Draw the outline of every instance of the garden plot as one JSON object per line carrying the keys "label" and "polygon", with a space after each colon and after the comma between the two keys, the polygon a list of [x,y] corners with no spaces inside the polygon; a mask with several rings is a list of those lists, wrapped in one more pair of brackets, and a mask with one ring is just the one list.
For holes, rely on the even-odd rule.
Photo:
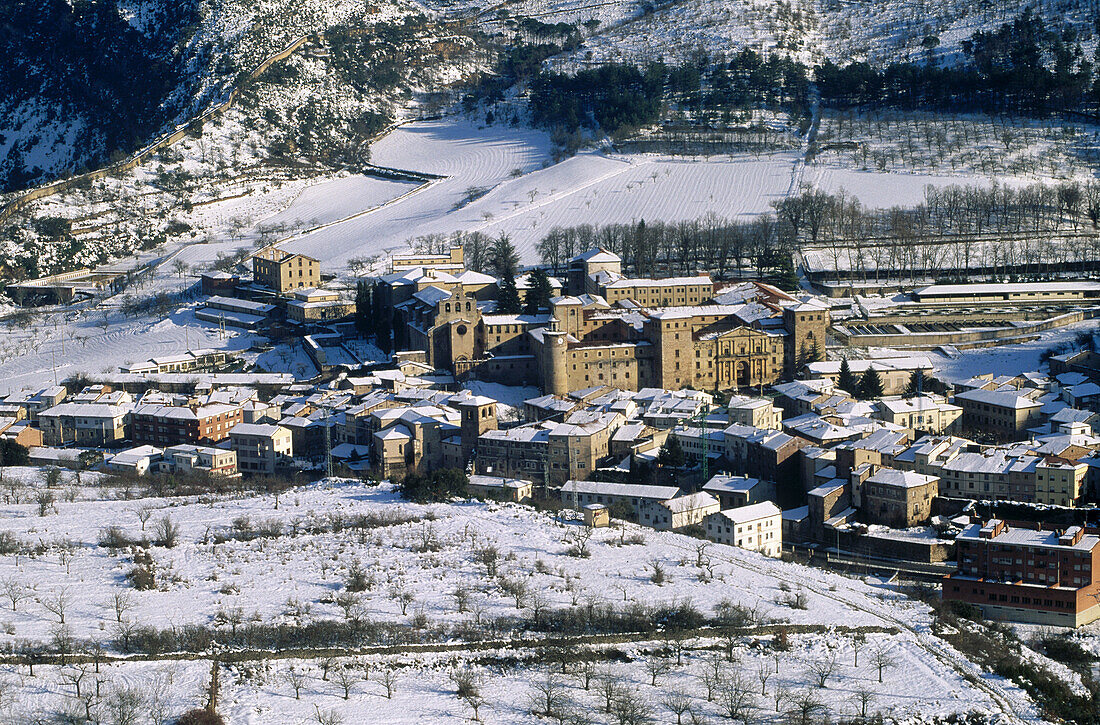
{"label": "garden plot", "polygon": [[[162,319],[146,316],[128,319],[113,309],[102,311],[82,310],[36,316],[30,325],[5,333],[0,348],[0,392],[7,393],[25,388],[37,389],[77,373],[95,374],[116,371],[119,366],[144,361],[152,357],[178,354],[182,351],[206,348],[241,350],[250,346],[254,338],[249,334],[229,329],[223,333],[214,325],[196,320],[190,308],[181,307]],[[108,326],[102,326],[106,314]]]}
{"label": "garden plot", "polygon": [[992,117],[988,115],[915,112],[889,110],[868,112],[825,110],[822,114],[817,143],[820,150],[814,158],[815,164],[847,169],[986,178],[1001,177],[1015,183],[1073,178],[1092,178],[1094,168],[1100,161],[1100,126],[1055,118],[1040,119]]}
{"label": "garden plot", "polygon": [[[256,623],[297,625],[346,618],[419,627],[468,624],[582,606],[689,606],[709,614],[726,603],[742,605],[763,618],[790,622],[790,649],[775,655],[772,631],[759,639],[740,637],[734,644],[734,663],[717,663],[724,673],[750,680],[759,722],[778,721],[771,699],[777,687],[795,694],[819,682],[821,664],[829,664],[824,687],[811,688],[833,713],[850,715],[861,690],[869,690],[873,709],[892,709],[904,723],[952,712],[1009,710],[1033,720],[1035,708],[1021,692],[997,679],[974,677],[975,667],[928,632],[931,619],[927,607],[880,585],[762,557],[752,552],[634,527],[598,531],[586,544],[590,557],[569,555],[582,528],[521,506],[477,503],[417,505],[401,501],[389,485],[332,480],[269,497],[59,501],[43,511],[32,490],[18,489],[21,501],[0,504],[0,530],[35,550],[0,558],[0,582],[25,595],[0,616],[0,644],[94,638],[111,650],[138,627],[175,628],[195,624],[226,629]],[[455,652],[434,655],[399,646],[383,653],[338,660],[259,661],[230,668],[220,702],[230,722],[304,722],[317,708],[336,711],[350,722],[411,722],[468,716],[447,674],[465,663],[478,671],[489,722],[530,722],[533,685],[548,676],[528,662],[536,650],[483,651],[473,655],[458,640]],[[717,639],[689,638],[679,665],[673,654],[655,674],[648,663],[669,643],[658,641],[622,645],[608,666],[599,668],[635,692],[656,715],[671,692],[686,692],[708,717],[719,713],[723,702],[706,703],[702,674],[724,645]],[[172,673],[171,686],[157,697],[178,709],[195,698],[207,671],[164,654],[159,661],[109,666],[108,686],[149,689],[157,675]],[[165,516],[177,529],[173,546],[149,545],[155,589],[136,591],[128,577],[135,566],[127,549],[103,547],[105,527],[116,526],[122,536],[163,538]],[[16,713],[51,709],[69,694],[59,668],[39,667],[36,679],[22,679],[18,697],[7,701]],[[575,675],[561,695],[598,711],[600,689],[583,690]],[[7,475],[38,491],[44,485],[31,469],[9,469]],[[881,646],[892,654],[881,685],[870,653]],[[302,699],[295,699],[286,671],[301,671]],[[376,517],[371,526],[336,526],[356,514]],[[384,670],[397,668],[393,699],[385,697]],[[778,668],[763,685],[756,679],[765,666]],[[345,601],[352,583],[362,591]],[[862,642],[859,667],[855,665],[857,640]],[[60,631],[59,602],[63,604],[65,623]]]}

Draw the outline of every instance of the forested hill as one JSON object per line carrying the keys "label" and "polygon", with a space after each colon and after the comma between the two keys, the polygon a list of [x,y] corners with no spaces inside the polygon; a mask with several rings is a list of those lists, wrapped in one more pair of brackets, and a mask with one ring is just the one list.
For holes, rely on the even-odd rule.
{"label": "forested hill", "polygon": [[185,95],[174,92],[188,77],[185,48],[198,28],[200,19],[198,0],[155,2],[125,0],[0,0],[0,189],[18,189],[56,175],[104,164],[113,153],[126,153],[142,143],[181,111]]}

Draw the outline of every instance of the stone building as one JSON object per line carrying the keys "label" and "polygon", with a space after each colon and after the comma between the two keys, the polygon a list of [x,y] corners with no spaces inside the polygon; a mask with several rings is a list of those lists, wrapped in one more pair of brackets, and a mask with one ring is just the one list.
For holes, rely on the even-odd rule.
{"label": "stone building", "polygon": [[319,287],[321,283],[319,261],[305,255],[291,253],[273,246],[262,249],[252,256],[254,282],[281,294],[294,289]]}
{"label": "stone building", "polygon": [[570,265],[570,290],[577,288],[575,276],[583,272],[584,293],[552,298],[549,308],[534,314],[501,314],[496,311],[497,284],[494,278],[468,271],[459,274],[417,267],[382,277],[380,288],[383,302],[394,307],[396,343],[399,349],[423,351],[427,365],[467,378],[536,384],[546,393],[562,397],[572,390],[602,386],[634,390],[650,387],[676,390],[688,387],[700,390],[758,388],[788,377],[821,354],[829,321],[828,307],[815,301],[796,298],[768,285],[749,283],[738,304],[717,304],[709,277],[689,277],[660,280],[626,280],[617,257],[600,249],[576,257]]}

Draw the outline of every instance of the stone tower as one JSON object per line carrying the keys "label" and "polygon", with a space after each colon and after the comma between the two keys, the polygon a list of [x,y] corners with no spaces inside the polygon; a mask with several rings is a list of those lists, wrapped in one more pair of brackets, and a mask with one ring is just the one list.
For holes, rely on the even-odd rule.
{"label": "stone tower", "polygon": [[468,461],[473,451],[476,447],[479,436],[488,430],[496,430],[498,426],[496,403],[493,399],[483,396],[472,396],[458,401],[454,404],[461,411],[460,432],[463,456]]}
{"label": "stone tower", "polygon": [[568,394],[569,390],[568,361],[568,348],[566,334],[559,329],[556,318],[551,317],[549,326],[543,333],[542,358],[543,386],[545,393],[562,396]]}
{"label": "stone tower", "polygon": [[784,348],[784,377],[788,379],[794,378],[804,365],[824,358],[827,330],[830,320],[828,309],[824,305],[811,303],[801,303],[783,308],[783,321],[787,335]]}

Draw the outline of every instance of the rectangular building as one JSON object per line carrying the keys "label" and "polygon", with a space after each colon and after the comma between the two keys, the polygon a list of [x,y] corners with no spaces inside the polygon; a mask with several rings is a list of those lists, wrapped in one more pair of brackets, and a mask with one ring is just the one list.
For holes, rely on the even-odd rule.
{"label": "rectangular building", "polygon": [[1074,525],[1062,531],[1043,531],[992,519],[983,524],[970,524],[955,538],[959,569],[943,581],[943,598],[948,601],[959,601],[979,606],[985,617],[1057,626],[1077,627],[1100,618],[1100,585],[1094,576],[1100,561],[1100,536]]}

